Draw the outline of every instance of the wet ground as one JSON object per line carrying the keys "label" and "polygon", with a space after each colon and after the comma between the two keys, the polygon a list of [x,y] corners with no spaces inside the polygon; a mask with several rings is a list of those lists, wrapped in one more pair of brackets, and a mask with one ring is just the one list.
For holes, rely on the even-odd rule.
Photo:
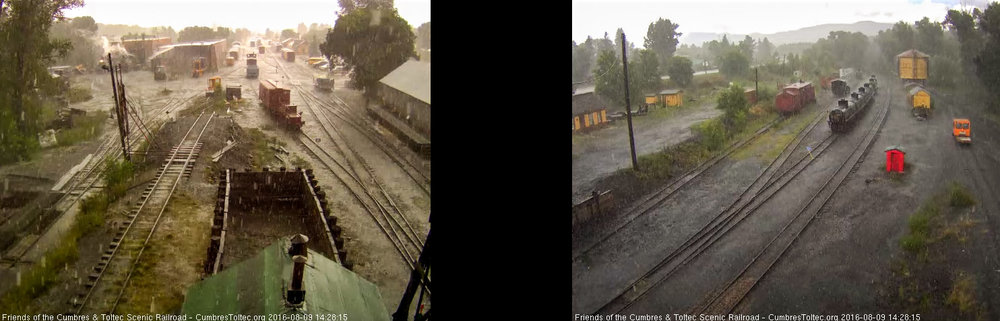
{"label": "wet ground", "polygon": [[[627,120],[619,120],[606,127],[589,132],[574,134],[572,152],[573,198],[575,204],[590,196],[596,182],[600,179],[620,169],[631,166],[631,158]],[[721,114],[713,102],[685,102],[691,105],[669,113],[662,109],[652,109],[648,115],[632,118],[637,156],[655,152],[679,143],[693,136],[691,129],[693,125]]]}
{"label": "wet ground", "polygon": [[[182,76],[175,80],[155,82],[150,71],[135,71],[124,74],[124,79],[130,100],[145,118],[163,114],[162,106],[204,93],[209,77],[218,75],[223,78],[223,87],[237,82],[242,85],[243,106],[213,121],[220,126],[231,119],[245,129],[260,128],[266,135],[277,137],[291,153],[311,163],[330,203],[330,209],[339,219],[338,224],[344,228],[345,247],[349,252],[349,259],[355,263],[355,272],[379,286],[387,310],[393,310],[399,301],[409,277],[408,268],[392,244],[371,218],[329,171],[319,169],[319,162],[311,158],[297,140],[298,135],[279,126],[257,102],[258,79],[245,79],[245,59],[240,59],[235,66],[224,67],[218,72],[194,79]],[[429,228],[430,196],[418,188],[407,175],[366,137],[346,123],[333,119],[343,134],[335,139],[340,143],[348,143],[363,158],[421,238],[425,237]],[[325,138],[319,143],[331,152],[335,150],[301,97],[295,90],[312,90],[318,98],[334,103],[341,100],[349,112],[364,116],[364,101],[359,91],[347,87],[348,77],[342,74],[333,74],[336,84],[333,92],[319,92],[312,88],[312,75],[320,73],[306,66],[303,58],[296,62],[279,62],[272,57],[279,56],[270,52],[259,57],[260,79],[277,79],[288,84],[301,85],[292,91],[292,104],[298,105],[306,122],[303,131],[313,136]],[[47,155],[60,158],[32,161],[0,168],[0,173],[18,172],[56,180],[89,153],[93,153],[100,141],[96,140],[78,145],[42,151],[42,159]],[[205,132],[205,145],[196,164],[195,175],[184,190],[196,201],[211,203],[212,199],[198,196],[203,194],[213,196],[214,186],[203,181],[211,155],[220,149],[231,136],[219,129],[217,133]],[[77,76],[73,83],[90,85],[93,89],[94,99],[70,106],[89,111],[110,109],[110,78],[104,73]],[[73,288],[97,260],[82,254],[79,263],[70,268],[60,277],[66,283],[57,287]],[[102,244],[106,246],[111,234],[102,232],[80,239],[80,253],[100,253]],[[53,290],[41,306],[61,310],[73,292]],[[399,152],[429,173],[430,160],[422,160],[404,148],[397,148]],[[30,265],[22,264],[13,269],[0,271],[1,283],[9,285],[19,271]],[[110,119],[105,127],[105,138],[118,133]],[[275,67],[276,63],[284,64],[292,77],[288,78]],[[399,142],[386,133],[390,145],[401,147]],[[281,166],[278,160],[264,160],[264,165]],[[144,185],[148,177],[140,176],[133,183]],[[38,246],[32,251],[43,254],[46,246]],[[228,151],[232,153],[245,150],[241,147]],[[112,207],[117,212],[125,208]],[[371,126],[371,120],[362,123]],[[50,239],[59,239],[57,234]]]}
{"label": "wet ground", "polygon": [[[737,307],[735,312],[768,314],[901,312],[879,310],[877,292],[888,277],[890,260],[900,254],[899,239],[907,230],[907,219],[928,196],[955,180],[969,187],[981,204],[972,218],[987,222],[975,238],[984,262],[969,269],[976,271],[981,301],[994,308],[1000,296],[996,292],[997,271],[995,234],[998,211],[995,200],[998,195],[995,149],[1000,127],[982,112],[984,105],[968,95],[942,90],[937,97],[939,106],[932,117],[924,122],[914,119],[905,105],[902,85],[897,81],[879,79],[882,88],[894,87],[885,125],[866,154],[817,217]],[[674,250],[688,237],[722,211],[770,160],[751,157],[741,160],[730,158],[721,162],[673,196],[659,208],[638,219],[621,232],[573,261],[573,312],[591,313],[622,292],[626,287]],[[796,213],[857,145],[875,114],[870,108],[852,130],[844,134],[784,189],[706,251],[626,309],[624,313],[683,313],[734,277]],[[883,148],[901,144],[906,152],[907,172],[901,179],[890,179],[885,173]],[[950,129],[952,117],[971,119],[975,127],[974,146],[962,148],[953,141]],[[816,142],[830,131],[822,122],[802,143]],[[797,151],[789,159],[796,159],[806,151]],[[574,257],[580,254],[574,246]]]}

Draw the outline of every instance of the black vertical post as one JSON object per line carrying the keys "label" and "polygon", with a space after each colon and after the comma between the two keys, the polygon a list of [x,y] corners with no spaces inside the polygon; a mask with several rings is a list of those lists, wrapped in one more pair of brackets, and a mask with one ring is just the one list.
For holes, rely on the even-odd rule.
{"label": "black vertical post", "polygon": [[629,135],[630,147],[633,170],[639,170],[635,149],[635,145],[632,121],[632,116],[630,106],[629,91],[628,84],[629,80],[628,76],[627,67],[626,38],[624,32],[622,34],[622,51],[625,88],[625,98],[627,115],[627,119]]}
{"label": "black vertical post", "polygon": [[758,81],[759,83],[758,70],[758,69],[759,68],[755,67],[755,92],[754,97],[756,102],[759,98],[759,86]]}
{"label": "black vertical post", "polygon": [[127,108],[127,103],[124,85],[123,82],[122,69],[121,64],[118,64],[117,69],[118,76],[117,77],[118,84],[117,86],[119,103],[117,105],[120,110],[119,114],[123,116],[121,120],[123,147],[123,156],[125,160],[131,161],[130,156],[130,148],[128,144],[129,128],[129,122]]}
{"label": "black vertical post", "polygon": [[429,230],[422,250],[413,270],[411,272],[411,276],[400,303],[396,310],[392,315],[392,321],[406,321],[408,316],[408,312],[410,304],[413,300],[416,293],[417,287],[422,285],[425,289],[428,287],[426,275],[426,270],[430,268],[431,262],[431,232]]}

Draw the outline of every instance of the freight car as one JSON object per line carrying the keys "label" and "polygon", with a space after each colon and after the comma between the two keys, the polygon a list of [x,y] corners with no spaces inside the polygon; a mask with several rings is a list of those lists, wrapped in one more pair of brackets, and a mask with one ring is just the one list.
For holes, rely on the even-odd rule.
{"label": "freight car", "polygon": [[797,82],[786,86],[776,95],[775,102],[775,106],[778,111],[783,114],[788,114],[796,112],[800,110],[806,105],[810,103],[816,102],[814,86],[809,82]]}
{"label": "freight car", "polygon": [[290,62],[294,62],[295,60],[295,51],[287,48],[281,50],[281,54],[283,59]]}
{"label": "freight car", "polygon": [[845,97],[850,94],[851,90],[845,79],[838,78],[831,81],[831,91],[835,97]]}
{"label": "freight car", "polygon": [[261,103],[273,118],[280,123],[290,128],[299,129],[303,124],[301,113],[297,112],[297,106],[290,105],[290,89],[282,88],[270,80],[261,80],[258,93]]}
{"label": "freight car", "polygon": [[931,96],[929,92],[921,86],[917,85],[910,89],[907,96],[908,102],[912,108],[913,115],[919,118],[926,118],[929,114],[931,107]]}
{"label": "freight car", "polygon": [[855,92],[851,93],[849,98],[839,99],[836,107],[830,110],[828,117],[828,124],[833,132],[845,132],[856,120],[862,111],[874,101],[874,97],[877,92],[877,86],[871,80],[866,83]]}

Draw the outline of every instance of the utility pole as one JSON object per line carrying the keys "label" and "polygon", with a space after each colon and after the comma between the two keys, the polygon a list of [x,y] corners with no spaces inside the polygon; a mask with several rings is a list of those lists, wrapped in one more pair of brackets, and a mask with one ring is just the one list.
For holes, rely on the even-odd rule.
{"label": "utility pole", "polygon": [[632,116],[630,106],[629,92],[628,83],[629,81],[627,69],[626,42],[626,38],[624,32],[622,34],[622,51],[625,88],[625,98],[627,115],[627,119],[629,135],[630,147],[633,170],[638,171],[639,169],[635,149],[635,145],[632,121]]}
{"label": "utility pole", "polygon": [[759,82],[758,71],[758,67],[756,67],[754,68],[755,72],[755,89],[754,96],[755,100],[758,100],[759,96],[759,87],[758,80]]}
{"label": "utility pole", "polygon": [[[115,105],[115,113],[117,120],[121,142],[123,150],[123,158],[130,161],[130,155],[127,140],[128,135],[127,130],[127,114],[123,113],[124,109],[122,107],[125,101],[123,84],[120,81],[121,75],[119,74],[116,80],[116,68],[113,63],[111,54],[109,52],[108,57],[108,69],[111,75],[113,94],[113,98]],[[120,66],[117,67],[120,71]]]}

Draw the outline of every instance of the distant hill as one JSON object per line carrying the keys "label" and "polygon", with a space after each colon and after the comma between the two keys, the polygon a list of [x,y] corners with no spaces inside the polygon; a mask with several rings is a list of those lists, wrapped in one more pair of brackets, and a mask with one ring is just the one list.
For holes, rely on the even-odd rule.
{"label": "distant hill", "polygon": [[[893,24],[889,23],[881,23],[869,21],[862,21],[851,24],[825,24],[803,28],[791,31],[787,31],[770,34],[752,33],[749,35],[755,39],[762,39],[766,37],[772,43],[777,45],[804,42],[811,43],[828,36],[831,31],[836,31],[859,32],[869,36],[875,36],[879,31],[891,28]],[[720,40],[724,37],[722,33],[690,32],[681,36],[680,43],[683,44],[702,45],[705,41]],[[729,41],[741,41],[745,36],[745,34],[727,34]]]}

